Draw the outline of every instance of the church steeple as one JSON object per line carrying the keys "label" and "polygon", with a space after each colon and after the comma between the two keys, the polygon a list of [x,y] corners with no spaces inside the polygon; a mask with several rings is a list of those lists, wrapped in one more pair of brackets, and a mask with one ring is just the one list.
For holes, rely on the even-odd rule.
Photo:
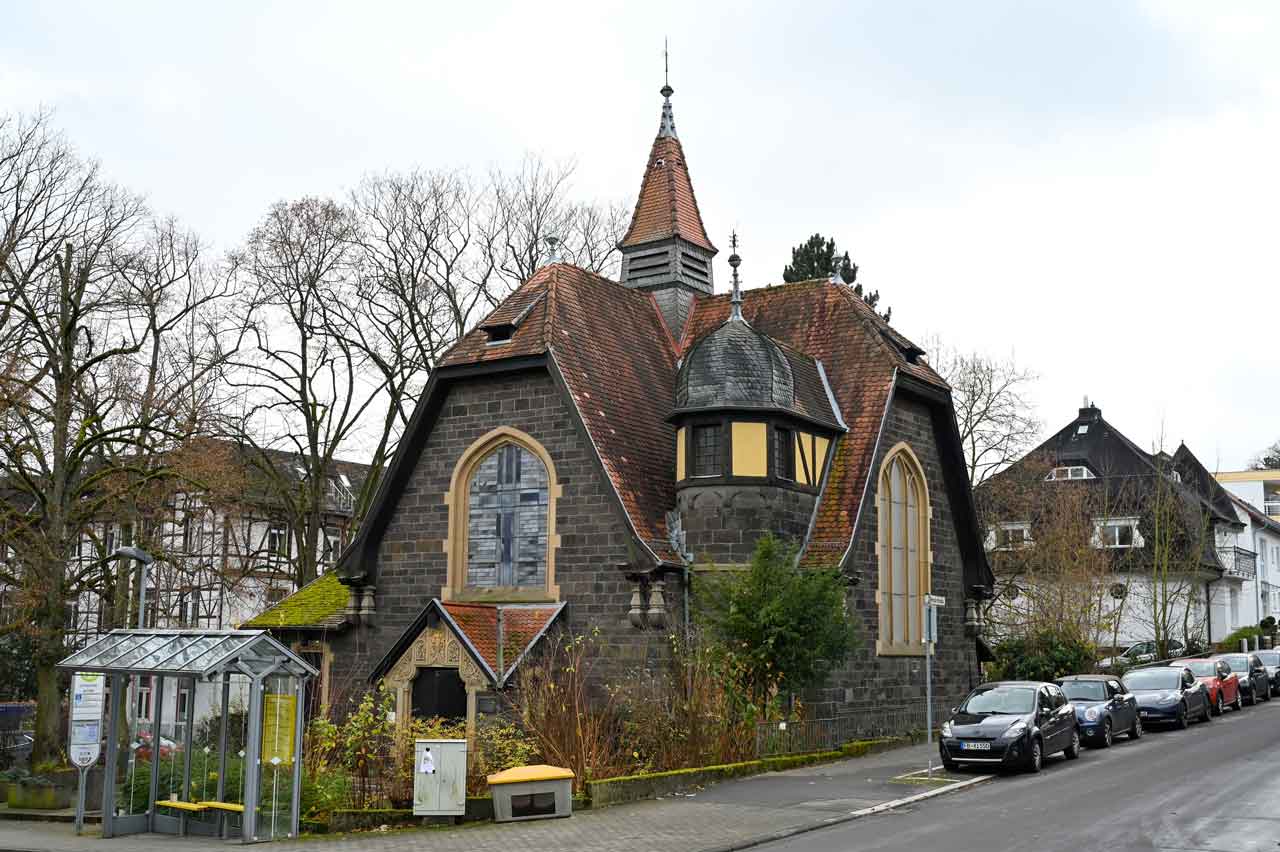
{"label": "church steeple", "polygon": [[653,143],[631,223],[619,246],[623,256],[621,280],[625,286],[654,292],[673,336],[680,337],[694,294],[710,295],[713,291],[711,260],[718,251],[708,237],[702,221],[681,143],[677,137],[670,97],[674,91],[667,80],[660,92],[664,98],[658,134]]}

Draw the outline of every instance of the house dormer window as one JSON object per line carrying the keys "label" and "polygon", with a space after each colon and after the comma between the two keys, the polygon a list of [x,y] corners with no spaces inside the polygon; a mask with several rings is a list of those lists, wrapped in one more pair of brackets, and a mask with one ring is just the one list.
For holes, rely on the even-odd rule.
{"label": "house dormer window", "polygon": [[1092,543],[1094,547],[1102,549],[1118,549],[1143,548],[1146,543],[1139,532],[1139,518],[1099,518],[1094,520],[1094,534]]}
{"label": "house dormer window", "polygon": [[999,524],[992,532],[988,542],[988,548],[1005,551],[1019,549],[1032,545],[1030,522],[1005,522]]}
{"label": "house dormer window", "polygon": [[1094,474],[1086,467],[1081,465],[1075,466],[1063,466],[1053,468],[1045,478],[1046,481],[1083,480],[1096,478]]}

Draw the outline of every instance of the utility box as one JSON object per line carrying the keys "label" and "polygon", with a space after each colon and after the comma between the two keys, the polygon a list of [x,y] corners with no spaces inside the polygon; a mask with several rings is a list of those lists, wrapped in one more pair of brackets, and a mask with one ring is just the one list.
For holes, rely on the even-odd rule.
{"label": "utility box", "polygon": [[461,816],[465,814],[467,769],[467,740],[416,739],[415,743],[413,812],[415,816]]}
{"label": "utility box", "polygon": [[487,777],[493,803],[495,823],[571,816],[573,772],[566,768],[543,765],[514,767]]}

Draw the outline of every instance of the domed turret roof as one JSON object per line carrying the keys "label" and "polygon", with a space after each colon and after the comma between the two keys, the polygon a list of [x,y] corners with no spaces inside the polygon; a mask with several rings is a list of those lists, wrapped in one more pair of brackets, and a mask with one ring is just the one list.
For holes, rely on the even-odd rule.
{"label": "domed turret roof", "polygon": [[675,401],[676,412],[715,408],[750,408],[791,410],[795,402],[795,383],[791,360],[778,344],[740,319],[730,319],[695,343],[682,363],[676,378]]}

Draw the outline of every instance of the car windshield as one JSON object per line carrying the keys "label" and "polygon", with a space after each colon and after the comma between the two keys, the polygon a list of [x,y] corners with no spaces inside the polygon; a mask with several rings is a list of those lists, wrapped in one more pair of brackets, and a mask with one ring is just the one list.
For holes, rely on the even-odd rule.
{"label": "car windshield", "polygon": [[1261,651],[1257,654],[1263,665],[1273,667],[1280,666],[1280,651]]}
{"label": "car windshield", "polygon": [[1129,647],[1122,655],[1126,657],[1134,657],[1143,654],[1151,653],[1153,651],[1153,647],[1147,643],[1141,643]]}
{"label": "car windshield", "polygon": [[976,715],[1013,714],[1023,714],[1031,712],[1034,707],[1036,688],[1029,686],[998,686],[973,692],[961,708],[961,712]]}
{"label": "car windshield", "polygon": [[1217,675],[1216,664],[1208,661],[1201,662],[1193,662],[1186,664],[1197,677],[1213,677]]}
{"label": "car windshield", "polygon": [[1105,684],[1099,681],[1065,681],[1061,683],[1061,687],[1067,698],[1071,700],[1094,701],[1102,701],[1107,699]]}
{"label": "car windshield", "polygon": [[1229,665],[1233,672],[1246,673],[1249,671],[1249,667],[1247,658],[1243,656],[1222,657]]}
{"label": "car windshield", "polygon": [[1123,681],[1127,687],[1133,690],[1177,689],[1180,683],[1181,675],[1181,669],[1163,669],[1155,668],[1131,672],[1124,677]]}

